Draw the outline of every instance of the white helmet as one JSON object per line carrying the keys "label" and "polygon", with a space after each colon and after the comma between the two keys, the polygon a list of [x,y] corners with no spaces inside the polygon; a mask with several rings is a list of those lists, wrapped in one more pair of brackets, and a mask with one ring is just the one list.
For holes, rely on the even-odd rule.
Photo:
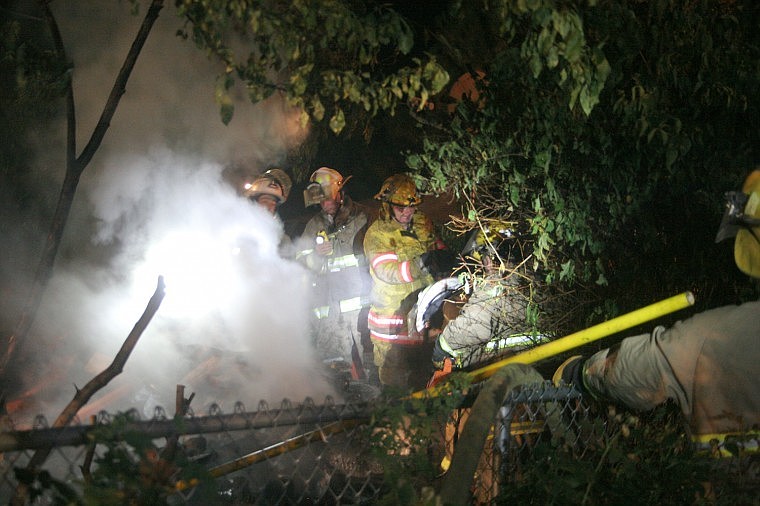
{"label": "white helmet", "polygon": [[244,197],[255,200],[262,195],[269,195],[273,197],[277,200],[278,205],[284,203],[287,199],[292,183],[289,176],[285,172],[280,169],[275,168],[266,171],[255,179],[254,181],[245,185]]}

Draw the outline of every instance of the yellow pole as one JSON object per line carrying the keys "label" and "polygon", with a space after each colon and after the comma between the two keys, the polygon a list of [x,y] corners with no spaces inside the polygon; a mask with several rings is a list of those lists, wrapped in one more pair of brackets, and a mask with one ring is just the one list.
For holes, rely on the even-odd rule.
{"label": "yellow pole", "polygon": [[[322,428],[305,433],[280,442],[258,451],[253,452],[234,460],[209,469],[208,474],[210,478],[217,478],[260,462],[302,447],[311,442],[323,439],[327,436],[344,431],[358,424],[358,420],[344,420],[332,423]],[[175,490],[182,491],[197,486],[201,482],[196,477],[186,481],[181,479],[175,483]]]}
{"label": "yellow pole", "polygon": [[[477,370],[467,373],[473,382],[480,381],[489,377],[502,367],[511,363],[530,364],[591,342],[645,322],[690,306],[694,304],[694,295],[690,292],[686,292],[642,308],[548,343],[507,358]],[[254,464],[268,458],[302,447],[307,443],[344,430],[357,424],[357,420],[347,420],[332,423],[323,428],[300,435],[210,469],[209,474],[213,479]],[[175,485],[175,490],[180,491],[197,486],[200,480],[192,479],[188,481],[180,480]],[[413,393],[412,397],[419,398],[437,391],[436,386],[429,389]]]}
{"label": "yellow pole", "polygon": [[[466,374],[475,382],[488,378],[501,368],[508,364],[515,363],[530,364],[561,353],[590,343],[594,341],[659,317],[690,306],[694,304],[694,295],[688,291],[612,319],[580,331],[520,353]],[[414,392],[411,397],[420,398],[432,389]]]}

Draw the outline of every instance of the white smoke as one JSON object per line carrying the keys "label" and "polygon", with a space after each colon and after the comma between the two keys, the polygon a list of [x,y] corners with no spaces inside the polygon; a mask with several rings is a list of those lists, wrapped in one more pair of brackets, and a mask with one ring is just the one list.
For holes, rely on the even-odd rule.
{"label": "white smoke", "polygon": [[[173,411],[175,385],[183,384],[198,396],[191,406],[198,412],[214,401],[230,412],[236,400],[252,407],[261,399],[276,403],[285,398],[298,401],[309,395],[320,401],[332,389],[321,373],[309,340],[305,271],[297,264],[279,257],[277,250],[283,224],[239,195],[235,182],[223,177],[229,166],[242,167],[249,177],[283,161],[288,149],[298,144],[306,133],[297,127],[297,114],[288,110],[276,96],[257,107],[239,99],[231,125],[223,126],[212,94],[217,67],[189,42],[175,37],[179,22],[168,5],[162,12],[147,41],[103,143],[81,180],[52,280],[27,343],[23,346],[34,361],[24,381],[35,404],[50,419],[74,396],[73,384],[81,386],[110,363],[153,293],[159,274],[165,277],[167,289],[161,308],[137,345],[122,374],[97,396],[88,411],[143,408],[146,414],[157,403]],[[68,53],[73,62],[79,151],[87,141],[143,16],[130,16],[128,3],[91,0],[53,3]],[[42,151],[38,170],[52,172],[47,181],[57,189],[63,173],[65,127],[62,121],[37,137]],[[48,227],[49,217],[41,217],[40,227]]]}

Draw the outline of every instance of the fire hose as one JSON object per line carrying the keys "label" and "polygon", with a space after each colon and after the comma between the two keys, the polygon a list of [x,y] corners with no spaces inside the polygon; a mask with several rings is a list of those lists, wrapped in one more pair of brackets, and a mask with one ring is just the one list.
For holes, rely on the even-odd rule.
{"label": "fire hose", "polygon": [[[515,363],[531,364],[592,342],[643,323],[690,306],[694,304],[694,295],[687,291],[580,331],[539,346],[470,372],[465,373],[474,382],[482,381],[490,377],[506,365]],[[296,436],[210,469],[209,474],[213,479],[249,466],[261,461],[302,447],[310,442],[325,439],[326,435],[342,432],[362,422],[359,420],[345,420],[332,423],[325,427]],[[411,394],[411,398],[422,398],[426,396],[437,396],[441,387],[432,387]],[[180,480],[175,485],[175,490],[180,491],[197,486],[201,482],[195,479],[186,481]]]}
{"label": "fire hose", "polygon": [[[342,432],[359,424],[359,420],[344,420],[332,423],[322,428],[298,435],[262,449],[250,453],[241,457],[209,469],[208,474],[210,478],[217,478],[255,464],[269,458],[277,456],[302,447],[311,442],[321,440],[326,440],[326,436]],[[180,480],[175,483],[175,491],[182,491],[199,485],[201,480],[194,478],[189,480]]]}
{"label": "fire hose", "polygon": [[[525,351],[473,371],[465,373],[472,382],[478,382],[488,378],[501,368],[511,363],[531,364],[592,342],[662,316],[690,306],[694,304],[694,297],[692,293],[687,291],[588,328]],[[439,390],[435,385],[445,379],[449,374],[439,376],[428,389],[415,392],[410,396],[414,398],[419,398],[429,395],[436,395]]]}

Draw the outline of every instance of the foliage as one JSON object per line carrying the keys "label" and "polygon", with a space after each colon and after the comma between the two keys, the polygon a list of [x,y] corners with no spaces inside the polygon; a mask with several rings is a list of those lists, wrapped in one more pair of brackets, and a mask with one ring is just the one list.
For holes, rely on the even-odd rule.
{"label": "foliage", "polygon": [[109,425],[99,427],[91,433],[93,442],[105,445],[106,451],[100,456],[95,458],[96,466],[84,484],[84,500],[86,504],[168,504],[168,498],[175,492],[173,484],[176,480],[208,479],[205,470],[187,460],[180,451],[173,460],[166,460],[160,450],[146,434],[127,430],[127,426],[133,418],[133,413],[117,414]]}
{"label": "foliage", "polygon": [[65,483],[52,477],[49,472],[42,470],[37,472],[23,468],[15,467],[14,472],[15,478],[19,484],[24,486],[30,503],[34,504],[38,501],[46,501],[52,504],[59,505],[77,505],[81,504],[76,491],[72,487]]}
{"label": "foliage", "polygon": [[431,55],[411,56],[410,51],[414,43],[412,30],[403,18],[385,6],[335,0],[316,2],[301,0],[290,2],[264,2],[217,0],[177,0],[176,5],[188,24],[181,33],[219,59],[226,66],[217,83],[216,97],[221,109],[222,120],[228,124],[234,112],[230,93],[236,78],[242,81],[252,102],[260,102],[276,92],[282,93],[290,104],[302,110],[302,123],[327,120],[332,131],[339,134],[346,125],[346,107],[355,106],[352,110],[373,116],[382,110],[393,114],[400,103],[413,100],[418,108],[424,108],[430,96],[441,90],[448,80],[447,74]]}
{"label": "foliage", "polygon": [[443,429],[453,410],[463,400],[463,393],[470,381],[462,374],[453,374],[436,395],[426,395],[420,398],[412,397],[390,389],[382,394],[385,401],[377,403],[369,424],[371,447],[374,455],[382,465],[384,472],[384,482],[389,486],[378,504],[421,504],[425,502],[425,486],[432,482],[438,472],[436,468],[444,454]]}
{"label": "foliage", "polygon": [[[533,450],[521,467],[524,471],[519,480],[503,488],[497,504],[591,504],[598,505],[631,504],[649,505],[662,504],[706,504],[717,499],[719,504],[743,503],[745,491],[722,487],[732,481],[732,470],[718,468],[715,461],[697,453],[685,433],[680,414],[674,405],[664,405],[640,417],[610,406],[607,414],[599,414],[598,422],[606,422],[606,429],[596,443],[589,441],[581,449],[553,441],[540,442]],[[705,488],[708,482],[721,493],[707,500]]]}
{"label": "foliage", "polygon": [[[683,291],[685,278],[701,296],[715,289],[710,283],[732,274],[739,279],[728,252],[711,243],[720,218],[722,192],[737,187],[758,158],[760,97],[756,92],[760,75],[759,4],[749,1],[614,1],[581,3],[548,0],[504,1],[486,3],[494,13],[491,25],[480,26],[496,40],[491,57],[484,59],[484,77],[477,80],[478,101],[461,100],[453,116],[428,117],[429,122],[438,120],[439,128],[427,134],[423,153],[409,153],[408,165],[430,180],[434,191],[452,190],[469,206],[469,219],[494,218],[518,221],[529,236],[534,270],[545,282],[573,289],[592,283],[617,297],[626,292],[630,297],[623,307]],[[722,301],[738,299],[729,282],[723,292],[711,295]],[[452,24],[462,11],[453,11],[447,24]]]}
{"label": "foliage", "polygon": [[92,470],[83,467],[84,480],[77,487],[55,480],[45,471],[35,472],[19,468],[15,469],[17,480],[29,486],[29,498],[45,497],[57,504],[109,505],[140,504],[171,504],[170,498],[175,492],[174,483],[178,481],[195,481],[202,483],[210,480],[206,470],[187,459],[181,451],[168,460],[147,434],[129,429],[128,425],[134,421],[135,412],[118,413],[109,424],[96,427],[90,434],[92,448],[99,446],[105,447],[105,451],[98,452],[93,459],[95,465]]}

